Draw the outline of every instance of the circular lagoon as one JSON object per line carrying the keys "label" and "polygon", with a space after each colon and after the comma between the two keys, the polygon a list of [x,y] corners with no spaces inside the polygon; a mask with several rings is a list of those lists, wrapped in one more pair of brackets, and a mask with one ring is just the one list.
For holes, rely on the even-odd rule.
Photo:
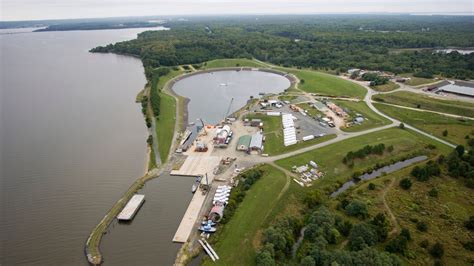
{"label": "circular lagoon", "polygon": [[279,93],[290,87],[291,83],[289,77],[274,73],[264,71],[248,70],[220,70],[222,71],[202,72],[186,76],[175,82],[172,88],[175,93],[189,99],[187,108],[188,112],[188,122],[194,122],[201,117],[206,123],[215,124],[222,121],[229,107],[232,98],[234,98],[229,114],[236,111],[245,105],[251,96],[256,97],[261,93]]}

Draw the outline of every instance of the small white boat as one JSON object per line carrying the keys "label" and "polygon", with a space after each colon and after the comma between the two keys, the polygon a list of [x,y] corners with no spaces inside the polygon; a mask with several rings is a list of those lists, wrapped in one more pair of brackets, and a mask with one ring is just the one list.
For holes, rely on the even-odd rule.
{"label": "small white boat", "polygon": [[212,233],[216,232],[216,228],[211,226],[208,223],[207,225],[201,226],[198,228],[201,232],[202,231],[208,233]]}
{"label": "small white boat", "polygon": [[198,187],[198,184],[196,183],[195,182],[192,186],[192,191],[191,189],[192,193],[195,193]]}
{"label": "small white boat", "polygon": [[228,86],[228,84],[226,83],[221,83],[220,86]]}

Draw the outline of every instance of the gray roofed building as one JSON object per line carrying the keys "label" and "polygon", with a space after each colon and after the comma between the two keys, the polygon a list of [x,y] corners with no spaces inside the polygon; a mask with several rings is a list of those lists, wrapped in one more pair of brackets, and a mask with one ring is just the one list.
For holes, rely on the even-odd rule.
{"label": "gray roofed building", "polygon": [[262,150],[263,146],[263,136],[261,133],[257,133],[253,135],[252,136],[249,147],[250,150]]}
{"label": "gray roofed building", "polygon": [[465,96],[474,97],[474,83],[461,81],[457,81],[441,87],[439,89],[444,92],[456,94]]}

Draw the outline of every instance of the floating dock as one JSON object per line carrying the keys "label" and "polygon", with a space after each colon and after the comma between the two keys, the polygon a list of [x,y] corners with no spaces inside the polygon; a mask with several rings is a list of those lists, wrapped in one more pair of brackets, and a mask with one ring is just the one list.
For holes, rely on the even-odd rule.
{"label": "floating dock", "polygon": [[144,201],[145,195],[139,194],[135,194],[126,205],[117,217],[118,221],[129,221],[133,218],[140,207],[143,203]]}

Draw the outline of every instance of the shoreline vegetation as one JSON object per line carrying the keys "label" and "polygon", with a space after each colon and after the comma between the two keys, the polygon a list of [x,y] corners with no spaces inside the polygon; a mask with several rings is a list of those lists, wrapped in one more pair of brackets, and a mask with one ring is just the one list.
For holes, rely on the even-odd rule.
{"label": "shoreline vegetation", "polygon": [[[306,28],[300,29],[297,24],[308,20],[302,18],[288,24],[277,19],[266,23],[248,24],[245,19],[240,22],[248,28],[236,26],[230,31],[228,22],[217,19],[211,23],[197,22],[178,22],[166,23],[172,30],[159,32],[147,31],[139,34],[137,39],[93,48],[90,52],[113,53],[133,56],[141,58],[150,87],[147,94],[145,120],[151,117],[156,129],[153,141],[158,148],[162,164],[149,166],[153,169],[135,182],[94,229],[86,243],[86,253],[90,264],[100,264],[102,260],[99,248],[101,238],[110,223],[137,190],[147,181],[158,176],[167,164],[177,140],[177,133],[186,125],[186,99],[176,95],[169,86],[184,73],[192,74],[202,69],[207,71],[216,67],[254,67],[291,73],[296,79],[290,90],[332,96],[342,96],[363,99],[367,92],[365,88],[335,76],[351,67],[389,71],[395,73],[412,73],[424,71],[450,78],[469,79],[474,77],[474,71],[466,67],[474,54],[463,55],[456,53],[449,54],[426,51],[407,51],[391,55],[388,51],[395,48],[402,49],[415,45],[422,46],[466,46],[474,41],[472,35],[457,31],[449,31],[433,23],[431,36],[425,37],[403,21],[397,21],[397,27],[407,27],[407,32],[397,32],[391,28],[392,35],[381,35],[376,31],[359,31],[342,26],[338,29],[331,26],[333,19],[317,20],[326,31],[316,32],[325,38],[314,38],[314,22],[310,22]],[[293,165],[315,159],[329,177],[317,181],[319,193],[327,192],[348,180],[355,171],[368,171],[374,167],[372,159],[383,164],[389,162],[388,154],[368,156],[367,160],[360,160],[352,167],[343,164],[337,159],[347,153],[348,147],[354,148],[381,142],[394,148],[395,159],[424,152],[431,158],[438,154],[447,154],[447,147],[433,140],[407,129],[390,128],[362,135],[294,156],[270,164],[287,174]],[[267,247],[271,233],[259,226],[255,234],[258,238],[251,241],[253,247],[247,260],[254,258],[269,260],[276,258],[288,261],[292,260],[280,253],[275,257]],[[276,230],[292,230],[280,226],[284,224],[276,221],[293,210],[297,220],[305,215],[299,199],[295,199],[269,212],[265,219],[265,224]],[[309,242],[304,240],[302,246],[294,252],[308,256]],[[447,22],[451,29],[465,24],[463,18]],[[393,23],[374,18],[381,28],[393,27]],[[309,201],[317,204],[321,203],[318,195],[311,195]],[[366,255],[385,256],[374,249],[370,249]],[[350,18],[348,24],[361,23],[357,18]],[[380,90],[393,90],[392,84]],[[299,230],[288,233],[296,237]],[[352,44],[349,48],[340,39]],[[335,240],[343,249],[346,245]],[[355,245],[349,237],[349,246]],[[313,258],[306,256],[305,260],[309,262]],[[423,102],[431,107],[430,101]],[[296,185],[290,181],[290,188]],[[307,203],[307,196],[301,195]],[[421,66],[414,62],[424,62]],[[349,255],[366,254],[362,252]],[[295,221],[289,218],[288,223]],[[150,108],[151,116],[147,115]]]}
{"label": "shoreline vegetation", "polygon": [[[175,136],[181,128],[185,125],[182,117],[186,115],[186,99],[176,94],[171,88],[174,82],[195,73],[185,73],[178,68],[164,70],[159,68],[155,73],[151,72],[145,73],[148,82],[144,89],[139,92],[136,97],[136,102],[142,103],[142,110],[145,122],[151,119],[156,121],[156,133],[158,141],[158,147],[163,163],[159,165],[153,164],[155,154],[152,145],[148,145],[148,169],[147,173],[132,184],[127,191],[114,205],[107,213],[97,226],[93,229],[86,242],[85,249],[86,256],[90,264],[94,265],[98,265],[102,263],[103,259],[100,249],[100,243],[103,236],[111,223],[135,193],[148,181],[159,176],[163,170],[171,153],[169,152],[176,144],[177,140]],[[202,71],[214,71],[234,69],[236,68],[218,67]],[[157,126],[161,122],[168,130],[162,130]],[[274,73],[285,74],[278,71],[261,69],[264,71],[269,71]],[[165,145],[160,145],[160,139],[165,140]],[[155,111],[153,111],[152,102],[154,96]],[[153,144],[156,140],[153,137],[149,144]],[[153,89],[157,94],[152,95]],[[215,62],[215,67],[220,64]],[[162,102],[164,98],[167,103]],[[156,113],[158,118],[154,117]]]}

